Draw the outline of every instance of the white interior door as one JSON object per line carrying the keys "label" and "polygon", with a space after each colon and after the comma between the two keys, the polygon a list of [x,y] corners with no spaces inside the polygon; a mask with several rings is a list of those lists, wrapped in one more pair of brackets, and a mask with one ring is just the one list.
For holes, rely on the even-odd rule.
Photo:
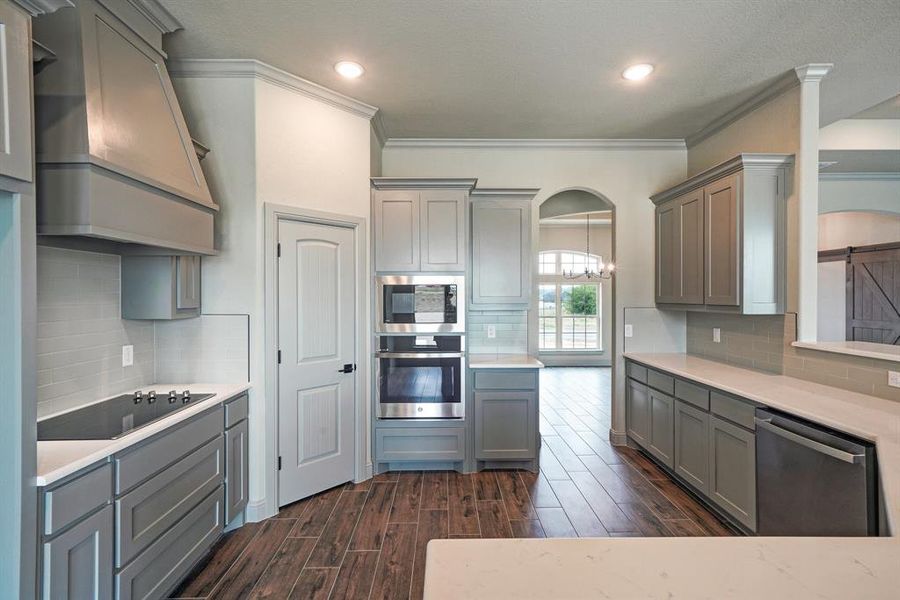
{"label": "white interior door", "polygon": [[343,372],[345,366],[355,363],[356,320],[355,304],[354,233],[350,228],[282,220],[278,229],[281,252],[278,264],[278,326],[280,351],[278,405],[280,471],[279,476],[279,507],[353,479],[355,448],[355,372]]}

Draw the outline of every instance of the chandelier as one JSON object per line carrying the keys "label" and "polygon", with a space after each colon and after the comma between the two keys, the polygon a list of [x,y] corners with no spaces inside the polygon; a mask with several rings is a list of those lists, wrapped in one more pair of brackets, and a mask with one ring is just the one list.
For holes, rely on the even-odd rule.
{"label": "chandelier", "polygon": [[600,270],[596,271],[591,268],[590,249],[590,214],[586,212],[586,238],[585,267],[583,271],[575,271],[574,269],[566,270],[564,269],[562,274],[565,279],[573,280],[584,278],[589,280],[594,279],[610,279],[615,269],[614,263],[607,263],[599,262],[597,266]]}

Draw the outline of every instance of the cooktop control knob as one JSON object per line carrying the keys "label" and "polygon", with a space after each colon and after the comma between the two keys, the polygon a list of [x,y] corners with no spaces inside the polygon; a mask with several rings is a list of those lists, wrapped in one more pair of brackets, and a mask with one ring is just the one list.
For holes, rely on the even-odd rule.
{"label": "cooktop control knob", "polygon": [[182,403],[186,403],[190,402],[191,398],[191,395],[189,390],[184,390],[182,393]]}
{"label": "cooktop control knob", "polygon": [[150,391],[149,393],[148,391],[147,401],[150,405],[151,404],[155,403],[157,399],[157,395],[156,391]]}
{"label": "cooktop control knob", "polygon": [[168,402],[171,403],[175,403],[175,402],[177,398],[177,394],[176,390],[170,390],[168,394]]}
{"label": "cooktop control knob", "polygon": [[136,391],[134,394],[134,403],[137,404],[143,401],[143,395],[142,391]]}

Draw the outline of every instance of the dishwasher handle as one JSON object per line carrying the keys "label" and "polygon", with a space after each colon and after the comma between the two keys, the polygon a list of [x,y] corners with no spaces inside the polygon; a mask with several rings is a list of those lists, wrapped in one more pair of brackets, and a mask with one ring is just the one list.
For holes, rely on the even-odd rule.
{"label": "dishwasher handle", "polygon": [[863,462],[865,458],[865,454],[855,454],[830,446],[826,444],[806,437],[778,426],[773,423],[771,418],[762,418],[756,417],[755,422],[758,427],[819,453],[827,455],[847,463],[854,464],[859,464]]}

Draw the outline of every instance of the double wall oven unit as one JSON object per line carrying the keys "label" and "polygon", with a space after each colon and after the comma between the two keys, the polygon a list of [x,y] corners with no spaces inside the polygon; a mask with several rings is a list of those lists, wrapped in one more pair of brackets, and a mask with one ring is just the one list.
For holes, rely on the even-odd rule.
{"label": "double wall oven unit", "polygon": [[379,336],[375,362],[376,400],[379,418],[460,418],[464,417],[465,371],[464,335],[444,335],[420,334]]}
{"label": "double wall oven unit", "polygon": [[465,278],[461,276],[382,276],[376,278],[376,331],[383,334],[400,333],[463,333],[465,329],[465,311],[459,300],[465,298]]}

